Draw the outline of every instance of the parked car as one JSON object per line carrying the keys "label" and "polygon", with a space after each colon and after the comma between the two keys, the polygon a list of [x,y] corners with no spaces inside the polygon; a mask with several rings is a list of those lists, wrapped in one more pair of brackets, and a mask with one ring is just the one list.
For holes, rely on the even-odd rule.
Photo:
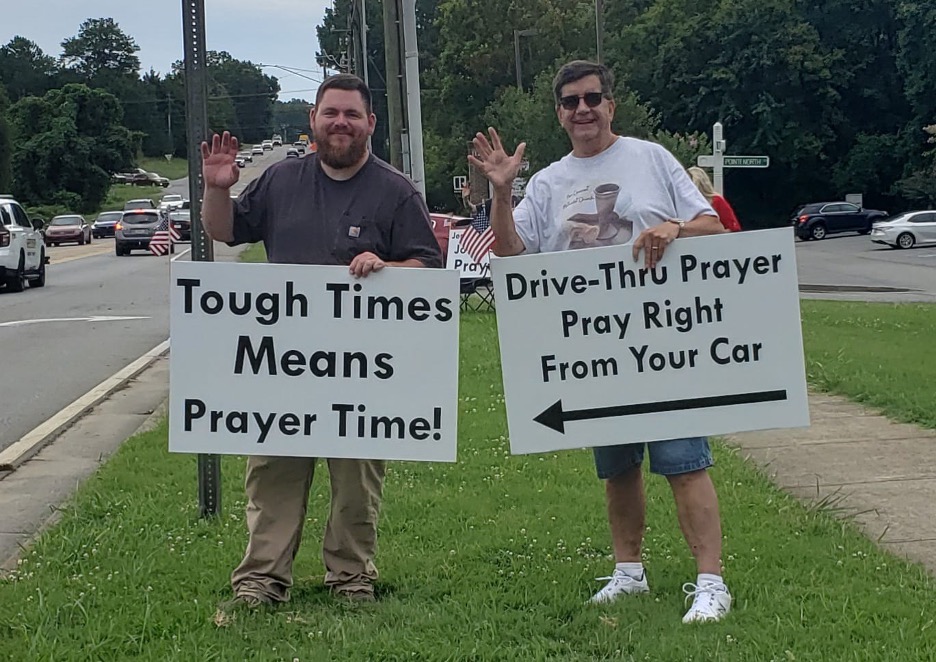
{"label": "parked car", "polygon": [[141,185],[152,185],[159,186],[164,188],[170,186],[170,180],[157,174],[157,173],[150,172],[146,174],[145,178],[134,183]]}
{"label": "parked car", "polygon": [[129,171],[112,175],[112,182],[117,183],[129,184],[142,186],[149,185],[155,185],[164,187],[168,187],[170,183],[168,179],[155,173],[146,171],[141,168],[136,168]]}
{"label": "parked car", "polygon": [[[161,215],[158,210],[148,209],[137,209],[124,212],[122,218],[115,228],[115,252],[117,256],[129,255],[132,250],[145,250],[149,248],[149,243],[160,223]],[[170,253],[174,252],[173,244],[170,244]]]}
{"label": "parked car", "polygon": [[169,213],[169,221],[172,227],[176,229],[179,234],[181,240],[186,241],[191,241],[191,229],[190,210],[174,210]]}
{"label": "parked car", "polygon": [[79,245],[83,245],[92,241],[92,227],[82,215],[58,215],[53,218],[46,229],[45,234],[47,245],[56,246],[60,244],[73,242]]}
{"label": "parked car", "polygon": [[857,232],[861,234],[869,234],[875,221],[882,220],[887,217],[887,212],[863,208],[851,203],[843,202],[825,202],[808,204],[798,209],[791,218],[791,223],[794,227],[796,235],[802,240],[823,240],[827,235],[845,232]]}
{"label": "parked car", "polygon": [[115,227],[121,218],[123,213],[120,210],[100,213],[92,226],[92,233],[93,237],[98,238],[113,237],[115,233]]}
{"label": "parked car", "polygon": [[41,221],[37,220],[30,221],[21,205],[10,195],[0,195],[0,285],[5,285],[6,291],[21,292],[26,288],[27,284],[31,287],[43,287],[45,282],[47,258],[44,240],[40,231]]}
{"label": "parked car", "polygon": [[127,201],[124,206],[124,211],[127,211],[137,209],[156,209],[157,206],[151,199],[145,198],[143,199],[135,199]]}
{"label": "parked car", "polygon": [[923,245],[936,243],[936,210],[923,210],[903,213],[875,223],[871,233],[871,242],[888,245],[894,248],[909,249],[916,245]]}

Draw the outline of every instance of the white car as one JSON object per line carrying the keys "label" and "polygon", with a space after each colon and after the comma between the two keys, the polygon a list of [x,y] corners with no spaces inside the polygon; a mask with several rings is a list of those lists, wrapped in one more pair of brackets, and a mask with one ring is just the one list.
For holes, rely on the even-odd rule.
{"label": "white car", "polygon": [[925,210],[903,213],[873,224],[870,238],[872,242],[897,248],[908,249],[916,245],[923,245],[936,243],[936,210]]}
{"label": "white car", "polygon": [[261,155],[261,157],[264,153],[264,148],[260,145],[254,145],[251,151],[252,156],[253,155]]}
{"label": "white car", "polygon": [[272,140],[264,140],[261,144],[262,150],[273,150],[274,146]]}
{"label": "white car", "polygon": [[28,284],[32,287],[43,287],[45,283],[46,266],[47,258],[44,237],[41,231],[41,222],[30,222],[23,208],[10,195],[0,195],[0,283],[5,284],[8,291],[21,292]]}
{"label": "white car", "polygon": [[181,209],[184,205],[185,201],[182,195],[176,194],[169,194],[162,197],[159,208],[169,210]]}

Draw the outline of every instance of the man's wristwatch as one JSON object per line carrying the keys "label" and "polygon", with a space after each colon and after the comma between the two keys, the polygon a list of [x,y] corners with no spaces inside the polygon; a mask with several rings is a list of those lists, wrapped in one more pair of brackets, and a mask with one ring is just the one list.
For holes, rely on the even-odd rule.
{"label": "man's wristwatch", "polygon": [[667,219],[668,222],[675,224],[679,227],[679,234],[682,234],[681,233],[684,228],[686,224],[686,221],[677,219]]}

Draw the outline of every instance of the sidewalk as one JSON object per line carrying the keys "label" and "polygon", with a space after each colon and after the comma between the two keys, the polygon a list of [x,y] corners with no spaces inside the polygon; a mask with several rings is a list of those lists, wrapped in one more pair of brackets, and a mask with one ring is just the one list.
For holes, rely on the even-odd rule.
{"label": "sidewalk", "polygon": [[763,431],[733,435],[727,439],[743,455],[764,469],[777,485],[802,499],[819,502],[854,520],[865,534],[886,550],[922,564],[936,574],[936,433],[913,425],[894,422],[842,397],[810,392],[809,400],[811,428]]}

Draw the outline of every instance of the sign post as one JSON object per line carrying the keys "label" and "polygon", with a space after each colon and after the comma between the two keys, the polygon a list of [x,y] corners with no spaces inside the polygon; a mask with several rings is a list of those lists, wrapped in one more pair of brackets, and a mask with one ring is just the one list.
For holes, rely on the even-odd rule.
{"label": "sign post", "polygon": [[[207,57],[204,0],[182,0],[186,103],[186,121],[188,148],[188,170],[192,247],[191,257],[193,261],[213,262],[213,245],[204,230],[201,220],[201,205],[203,185],[201,163],[201,142],[208,139],[207,128]],[[198,458],[198,496],[200,517],[220,516],[221,508],[221,495],[220,456],[202,453]]]}
{"label": "sign post", "polygon": [[682,239],[668,247],[659,266],[651,272],[634,262],[629,245],[491,259],[511,450],[517,454],[721,434],[750,430],[807,426],[809,421],[793,235],[788,228]]}
{"label": "sign post", "polygon": [[697,161],[697,166],[713,169],[713,187],[719,195],[724,195],[724,168],[769,168],[769,156],[728,156],[724,154],[726,147],[726,142],[723,136],[723,125],[717,121],[713,126],[712,136],[713,154],[698,156]]}

